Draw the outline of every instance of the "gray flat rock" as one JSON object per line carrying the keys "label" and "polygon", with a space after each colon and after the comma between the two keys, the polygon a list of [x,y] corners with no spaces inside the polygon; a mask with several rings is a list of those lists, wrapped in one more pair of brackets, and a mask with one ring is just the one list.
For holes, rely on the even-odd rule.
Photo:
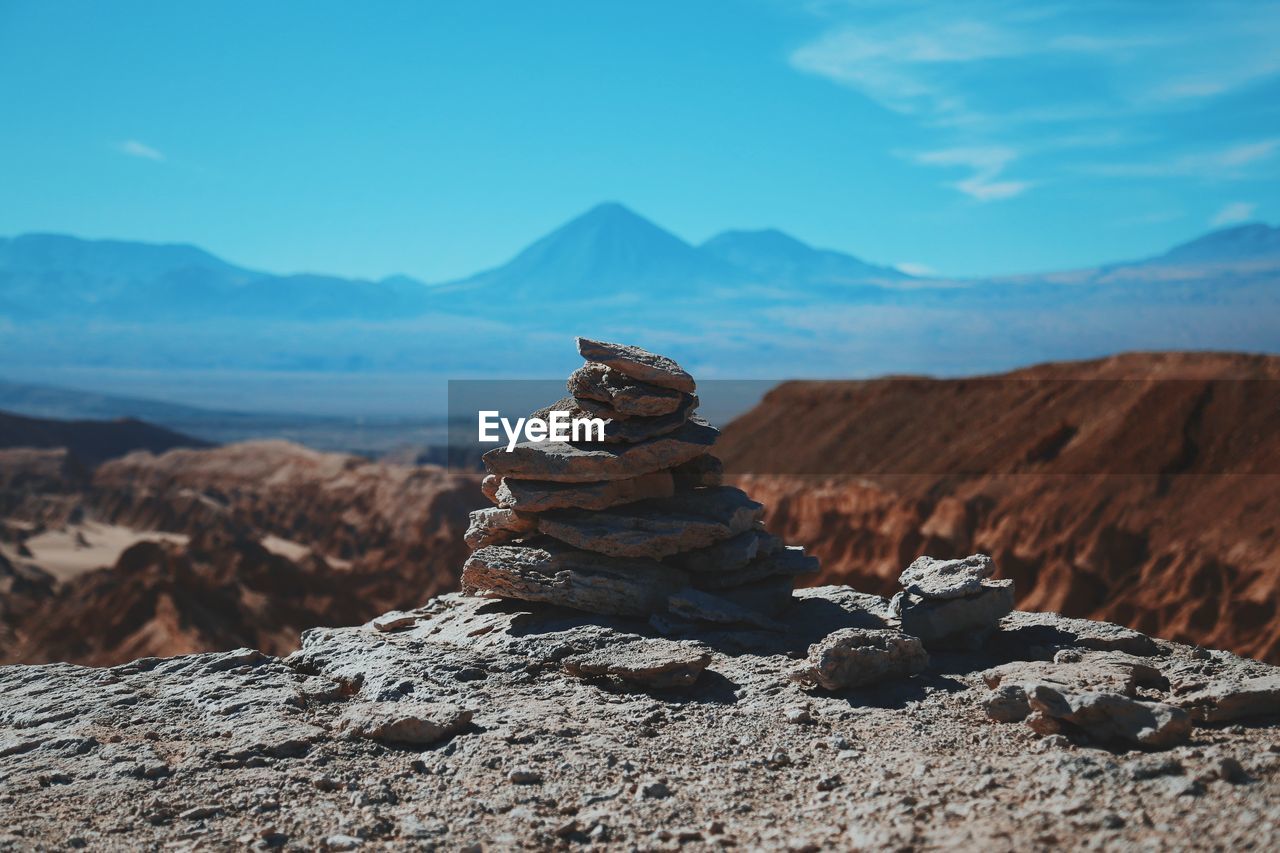
{"label": "gray flat rock", "polygon": [[649,352],[638,347],[598,341],[578,336],[577,347],[579,352],[586,361],[598,362],[637,380],[691,394],[696,389],[693,377],[670,358]]}
{"label": "gray flat rock", "polygon": [[356,736],[386,742],[421,746],[434,744],[453,736],[465,728],[472,719],[472,712],[450,704],[407,700],[364,703],[351,706],[343,716],[338,726]]}
{"label": "gray flat rock", "polygon": [[716,574],[731,573],[741,569],[759,557],[777,552],[783,548],[782,540],[762,529],[753,528],[704,548],[686,552],[668,558],[667,563],[694,574]]}
{"label": "gray flat rock", "polygon": [[698,404],[698,398],[693,395],[684,395],[675,410],[667,414],[651,417],[626,415],[599,401],[566,397],[533,413],[531,417],[547,418],[552,411],[566,411],[570,418],[600,418],[603,422],[604,443],[635,443],[672,432],[689,420]]}
{"label": "gray flat rock", "polygon": [[711,655],[695,644],[657,639],[645,639],[609,646],[565,659],[564,666],[567,672],[578,677],[613,677],[629,683],[656,689],[687,687],[695,684],[711,660]]}
{"label": "gray flat rock", "polygon": [[677,493],[670,498],[650,500],[598,511],[576,510],[554,511],[540,515],[538,522],[540,532],[578,548],[618,557],[641,557],[655,560],[707,546],[752,528],[763,512],[763,506],[749,498],[739,489],[722,486]]}
{"label": "gray flat rock", "polygon": [[928,665],[929,658],[919,638],[891,629],[868,629],[849,628],[836,631],[810,647],[806,663],[792,672],[791,677],[799,682],[832,691],[868,685],[891,679],[908,677],[923,671]]}
{"label": "gray flat rock", "polygon": [[1156,642],[1150,637],[1133,629],[1107,622],[1066,617],[1059,614],[1018,611],[1001,620],[1001,640],[1010,648],[1075,646],[1103,651],[1119,651],[1137,655],[1150,656],[1160,652]]}
{"label": "gray flat rock", "polygon": [[487,469],[494,474],[522,479],[568,482],[594,482],[604,480],[628,479],[656,471],[672,468],[704,454],[714,443],[719,431],[701,422],[690,420],[677,431],[634,444],[575,444],[555,442],[528,442],[516,445],[511,452],[499,447],[486,452],[483,457]]}
{"label": "gray flat rock", "polygon": [[1168,748],[1184,742],[1189,738],[1192,726],[1191,717],[1182,709],[1164,703],[1143,701],[1114,693],[1078,691],[1047,684],[1035,684],[1028,689],[1028,700],[1034,714],[1027,721],[1039,734],[1054,734],[1062,731],[1061,724],[1066,723],[1080,730],[1096,742],[1104,744],[1120,744],[1149,748]]}
{"label": "gray flat rock", "polygon": [[969,647],[980,643],[1013,608],[1014,598],[1013,582],[1009,580],[982,581],[979,593],[964,597],[929,600],[903,592],[894,598],[895,609],[900,618],[902,630],[920,638],[930,649],[936,646]]}
{"label": "gray flat rock", "polygon": [[737,625],[749,625],[772,631],[785,631],[786,625],[757,610],[734,601],[727,597],[691,588],[685,588],[670,595],[666,604],[671,613],[693,621]]}
{"label": "gray flat rock", "polygon": [[957,598],[976,593],[980,590],[982,581],[992,575],[995,569],[990,557],[982,554],[976,554],[962,559],[952,560],[940,560],[927,556],[921,556],[910,564],[899,577],[899,582],[908,593],[928,599],[942,599]]}
{"label": "gray flat rock", "polygon": [[604,403],[619,413],[631,417],[653,417],[666,415],[676,412],[686,401],[688,396],[680,392],[639,381],[613,370],[603,364],[589,363],[577,369],[570,376],[567,383],[568,390],[575,398],[593,400]]}
{"label": "gray flat rock", "polygon": [[1032,711],[1027,695],[1039,683],[1071,691],[1117,693],[1133,698],[1138,698],[1138,688],[1168,689],[1168,679],[1146,659],[1120,652],[1070,652],[1060,653],[1054,661],[1014,661],[985,671],[980,675],[992,692],[983,703],[988,715],[1002,722],[1010,722],[1025,719]]}
{"label": "gray flat rock", "polygon": [[568,483],[501,478],[495,490],[494,499],[499,506],[534,513],[558,509],[600,510],[641,500],[670,497],[674,492],[673,476],[668,471],[658,471],[632,479],[603,481],[592,483]]}
{"label": "gray flat rock", "polygon": [[794,578],[801,575],[815,573],[820,569],[818,558],[806,554],[800,546],[787,546],[759,556],[737,570],[720,573],[693,574],[692,579],[693,585],[703,589],[719,590],[756,582],[775,577]]}
{"label": "gray flat rock", "polygon": [[1273,674],[1243,679],[1224,678],[1212,681],[1202,688],[1179,696],[1173,700],[1180,707],[1186,709],[1194,720],[1211,723],[1219,723],[1255,717],[1280,715],[1280,675]]}
{"label": "gray flat rock", "polygon": [[462,576],[462,589],[469,594],[547,603],[600,614],[642,616],[664,609],[668,595],[687,584],[688,574],[651,560],[617,558],[567,547],[558,543],[539,540],[534,544],[519,546],[488,546],[475,551],[466,561]]}

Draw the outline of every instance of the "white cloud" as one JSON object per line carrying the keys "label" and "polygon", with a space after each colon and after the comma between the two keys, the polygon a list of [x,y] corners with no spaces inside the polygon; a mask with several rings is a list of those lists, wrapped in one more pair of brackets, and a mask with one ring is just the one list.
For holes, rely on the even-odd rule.
{"label": "white cloud", "polygon": [[122,153],[134,157],[156,161],[161,161],[165,160],[164,154],[158,150],[139,141],[130,139],[123,142],[118,145],[118,150]]}
{"label": "white cloud", "polygon": [[[1201,155],[1179,155],[1153,148],[1171,137],[1158,125],[1162,117],[1221,107],[1225,98],[1280,78],[1280,2],[1276,0],[1225,0],[1164,4],[1155,16],[1145,0],[1031,6],[1011,0],[975,0],[963,4],[939,0],[809,0],[808,9],[824,29],[788,54],[791,67],[845,86],[934,134],[940,149],[1014,144],[1026,159],[1022,167],[1053,168],[1058,173],[1012,181],[1002,175],[1010,161],[983,164],[916,160],[923,165],[967,165],[974,173],[950,186],[980,201],[1010,198],[1064,173],[1127,176],[1243,177],[1247,165],[1273,156],[1277,140],[1233,140],[1229,128],[1205,115],[1206,126],[1219,130],[1223,148]],[[1066,154],[1030,157],[1068,149],[1111,149],[1118,161],[1091,167]]]}
{"label": "white cloud", "polygon": [[1236,180],[1249,178],[1248,166],[1268,160],[1280,150],[1280,137],[1230,145],[1219,149],[1197,152],[1164,159],[1146,159],[1136,162],[1091,164],[1081,170],[1091,174],[1120,177],[1193,177],[1226,180]]}
{"label": "white cloud", "polygon": [[936,274],[936,270],[930,266],[922,263],[912,262],[904,262],[894,265],[897,270],[911,276],[924,277],[932,276]]}
{"label": "white cloud", "polygon": [[1011,198],[1021,194],[1034,185],[1029,181],[998,180],[1008,165],[1018,158],[1018,152],[1011,148],[999,146],[949,148],[916,154],[913,159],[923,165],[943,167],[960,167],[969,169],[972,173],[969,177],[950,183],[950,186],[980,201],[990,201]]}
{"label": "white cloud", "polygon": [[1210,225],[1217,227],[1230,225],[1248,221],[1252,219],[1257,208],[1255,203],[1237,201],[1225,205],[1210,219]]}

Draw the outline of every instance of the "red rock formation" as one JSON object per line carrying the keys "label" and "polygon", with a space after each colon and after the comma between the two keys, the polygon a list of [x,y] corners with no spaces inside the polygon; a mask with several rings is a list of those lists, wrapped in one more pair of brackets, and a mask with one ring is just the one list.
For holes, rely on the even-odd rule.
{"label": "red rock formation", "polygon": [[134,529],[186,534],[187,545],[144,541],[124,551],[115,565],[28,592],[21,607],[0,611],[0,662],[68,661],[100,665],[156,656],[248,646],[279,654],[295,648],[299,632],[313,626],[357,624],[387,610],[417,606],[436,594],[454,589],[468,550],[463,541],[468,511],[484,504],[477,476],[454,474],[437,467],[385,465],[346,455],[316,452],[284,442],[255,442],[208,450],[176,450],[157,456],[141,451],[99,466],[86,490],[78,494],[88,517]]}
{"label": "red rock formation", "polygon": [[1280,357],[1190,353],[1125,355],[1092,362],[1044,365],[985,380],[895,379],[832,383],[788,382],[726,429],[718,450],[744,490],[771,509],[766,521],[774,532],[820,556],[825,570],[815,583],[840,581],[885,594],[892,592],[899,571],[920,553],[951,558],[982,550],[995,556],[1002,576],[1015,578],[1020,607],[1116,621],[1156,635],[1280,661],[1280,545],[1276,522],[1280,510]]}

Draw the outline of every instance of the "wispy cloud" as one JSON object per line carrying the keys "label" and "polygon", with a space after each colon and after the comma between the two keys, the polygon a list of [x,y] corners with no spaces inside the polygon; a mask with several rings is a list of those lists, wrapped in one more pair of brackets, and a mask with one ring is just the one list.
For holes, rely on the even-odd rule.
{"label": "wispy cloud", "polygon": [[1032,186],[1032,182],[999,179],[1008,165],[1018,158],[1018,152],[1011,148],[991,146],[987,147],[960,147],[925,152],[914,155],[914,160],[923,165],[943,167],[958,167],[970,170],[971,175],[948,185],[980,201],[989,201],[1012,198],[1024,192]]}
{"label": "wispy cloud", "polygon": [[1238,201],[1226,204],[1211,218],[1210,225],[1217,227],[1230,225],[1248,221],[1253,218],[1258,204],[1247,202]]}
{"label": "wispy cloud", "polygon": [[[933,135],[938,151],[912,158],[922,166],[965,166],[973,174],[949,185],[979,201],[1010,198],[1069,174],[1101,176],[1240,176],[1275,152],[1277,140],[1250,138],[1237,101],[1232,122],[1201,124],[1206,146],[1215,138],[1220,146],[1202,154],[1169,153],[1170,132],[1186,136],[1185,126],[1173,123],[1191,111],[1211,109],[1264,84],[1280,81],[1280,3],[1275,0],[1224,0],[1162,3],[1158,16],[1144,0],[1115,0],[1109,3],[1047,4],[1035,8],[1010,0],[977,0],[962,4],[941,0],[816,0],[808,6],[824,29],[789,53],[791,67],[845,86]],[[1082,162],[1084,148],[1108,151],[1107,161],[1093,169]],[[1003,176],[1015,157],[1025,177],[1015,180]],[[956,152],[987,152],[983,157],[962,157]],[[1018,155],[994,156],[996,151],[1018,151]]]}
{"label": "wispy cloud", "polygon": [[130,139],[120,143],[117,147],[120,152],[129,156],[156,161],[165,161],[164,153],[153,147],[134,139]]}
{"label": "wispy cloud", "polygon": [[1242,180],[1250,177],[1249,167],[1268,161],[1280,151],[1280,137],[1236,143],[1224,147],[1167,157],[1149,157],[1136,161],[1086,164],[1080,170],[1095,175],[1122,177],[1192,177],[1223,180]]}

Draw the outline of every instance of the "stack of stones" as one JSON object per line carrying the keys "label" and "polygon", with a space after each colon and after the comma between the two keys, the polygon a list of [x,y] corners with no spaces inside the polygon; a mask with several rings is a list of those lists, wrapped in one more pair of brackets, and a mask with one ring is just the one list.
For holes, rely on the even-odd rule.
{"label": "stack of stones", "polygon": [[776,618],[791,601],[796,575],[817,571],[817,561],[762,529],[763,507],[737,488],[722,485],[722,464],[710,451],[719,432],[694,414],[698,404],[693,378],[674,361],[638,348],[578,338],[578,351],[588,361],[567,380],[571,395],[533,414],[545,419],[551,411],[568,411],[571,418],[594,417],[604,420],[604,442],[529,442],[486,452],[484,492],[496,506],[472,512],[466,543],[474,550],[464,566],[463,589],[469,594],[544,602],[602,614],[749,624],[777,628]]}
{"label": "stack of stones", "polygon": [[923,555],[911,563],[900,575],[899,582],[904,588],[891,602],[892,611],[901,621],[902,631],[918,638],[931,648],[976,646],[995,628],[1000,619],[1012,612],[1014,601],[1013,580],[991,580],[995,567],[990,557],[981,553],[961,559],[942,560]]}

